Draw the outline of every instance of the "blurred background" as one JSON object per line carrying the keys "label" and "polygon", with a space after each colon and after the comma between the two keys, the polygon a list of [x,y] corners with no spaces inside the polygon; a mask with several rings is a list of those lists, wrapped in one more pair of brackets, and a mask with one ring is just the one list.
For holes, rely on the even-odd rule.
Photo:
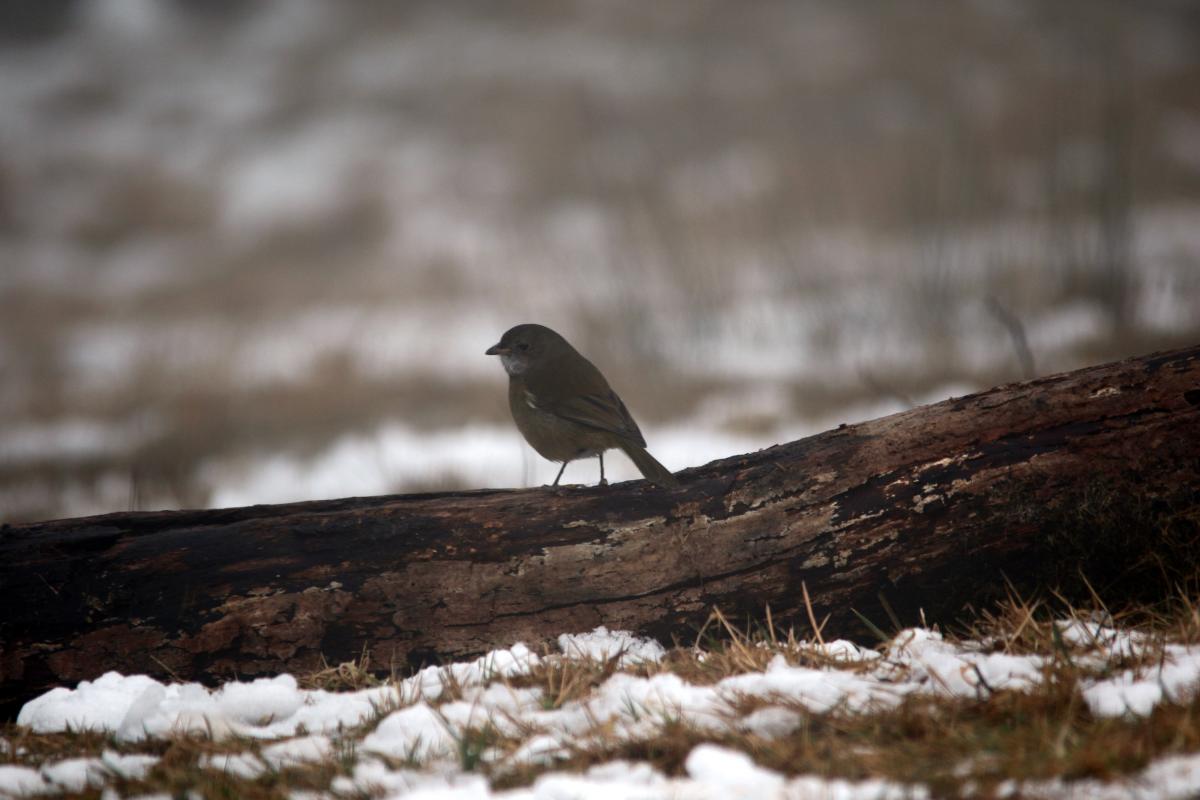
{"label": "blurred background", "polygon": [[[599,365],[639,419],[653,453],[673,470],[996,384],[1200,341],[1200,5],[1188,0],[1040,0],[724,2],[713,0],[551,0],[507,3],[338,0],[9,0],[0,5],[0,521],[133,509],[216,506],[431,489],[538,485],[556,472],[523,444],[509,420],[501,365],[482,353],[511,324],[536,320],[558,329]],[[595,482],[595,460],[569,466],[566,481]],[[620,453],[607,460],[617,478],[637,475]]]}

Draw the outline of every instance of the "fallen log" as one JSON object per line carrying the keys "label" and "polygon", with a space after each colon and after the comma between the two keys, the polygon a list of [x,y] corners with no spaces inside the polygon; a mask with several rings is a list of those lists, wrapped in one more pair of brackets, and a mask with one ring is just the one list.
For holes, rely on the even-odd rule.
{"label": "fallen log", "polygon": [[[1078,562],[1132,560],[1129,530],[1105,536],[1102,523],[1080,510],[1107,501],[1117,525],[1177,525],[1181,542],[1200,515],[1200,346],[994,388],[681,472],[682,488],[665,492],[640,481],[606,487],[483,491],[362,498],[218,510],[139,512],[2,527],[0,541],[0,699],[9,715],[34,693],[116,669],[175,679],[210,681],[316,668],[372,651],[375,665],[407,667],[604,625],[668,639],[692,636],[715,605],[731,617],[759,616],[769,604],[776,623],[808,628],[801,584],[807,585],[817,620],[828,616],[824,636],[862,633],[861,619],[947,620],[994,595],[1003,575],[1020,587],[1070,574]],[[1142,506],[1169,519],[1121,517]],[[1197,549],[1184,542],[1178,551],[1195,562]]]}

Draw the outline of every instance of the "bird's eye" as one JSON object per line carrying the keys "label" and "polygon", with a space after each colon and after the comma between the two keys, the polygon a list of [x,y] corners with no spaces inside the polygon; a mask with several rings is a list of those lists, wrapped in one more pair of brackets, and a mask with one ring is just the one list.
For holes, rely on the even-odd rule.
{"label": "bird's eye", "polygon": [[529,343],[521,343],[516,346],[518,350],[523,352],[528,351],[529,347]]}

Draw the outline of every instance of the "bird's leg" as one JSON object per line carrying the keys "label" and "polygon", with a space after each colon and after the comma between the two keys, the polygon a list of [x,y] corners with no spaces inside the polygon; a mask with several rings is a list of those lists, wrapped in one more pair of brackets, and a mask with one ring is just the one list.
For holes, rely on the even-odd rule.
{"label": "bird's leg", "polygon": [[600,469],[600,475],[599,486],[607,486],[608,483],[604,475],[603,453],[602,452],[598,454]]}
{"label": "bird's leg", "polygon": [[557,487],[567,464],[570,462],[568,461],[564,461],[561,468],[552,485],[553,487]]}

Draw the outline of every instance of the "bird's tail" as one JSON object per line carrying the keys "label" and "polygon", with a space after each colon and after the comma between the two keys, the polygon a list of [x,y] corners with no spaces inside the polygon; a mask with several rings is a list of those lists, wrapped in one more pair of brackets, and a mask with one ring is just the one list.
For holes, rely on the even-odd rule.
{"label": "bird's tail", "polygon": [[646,479],[660,487],[665,488],[680,486],[678,479],[649,453],[646,449],[630,442],[620,444],[621,449],[633,462]]}

